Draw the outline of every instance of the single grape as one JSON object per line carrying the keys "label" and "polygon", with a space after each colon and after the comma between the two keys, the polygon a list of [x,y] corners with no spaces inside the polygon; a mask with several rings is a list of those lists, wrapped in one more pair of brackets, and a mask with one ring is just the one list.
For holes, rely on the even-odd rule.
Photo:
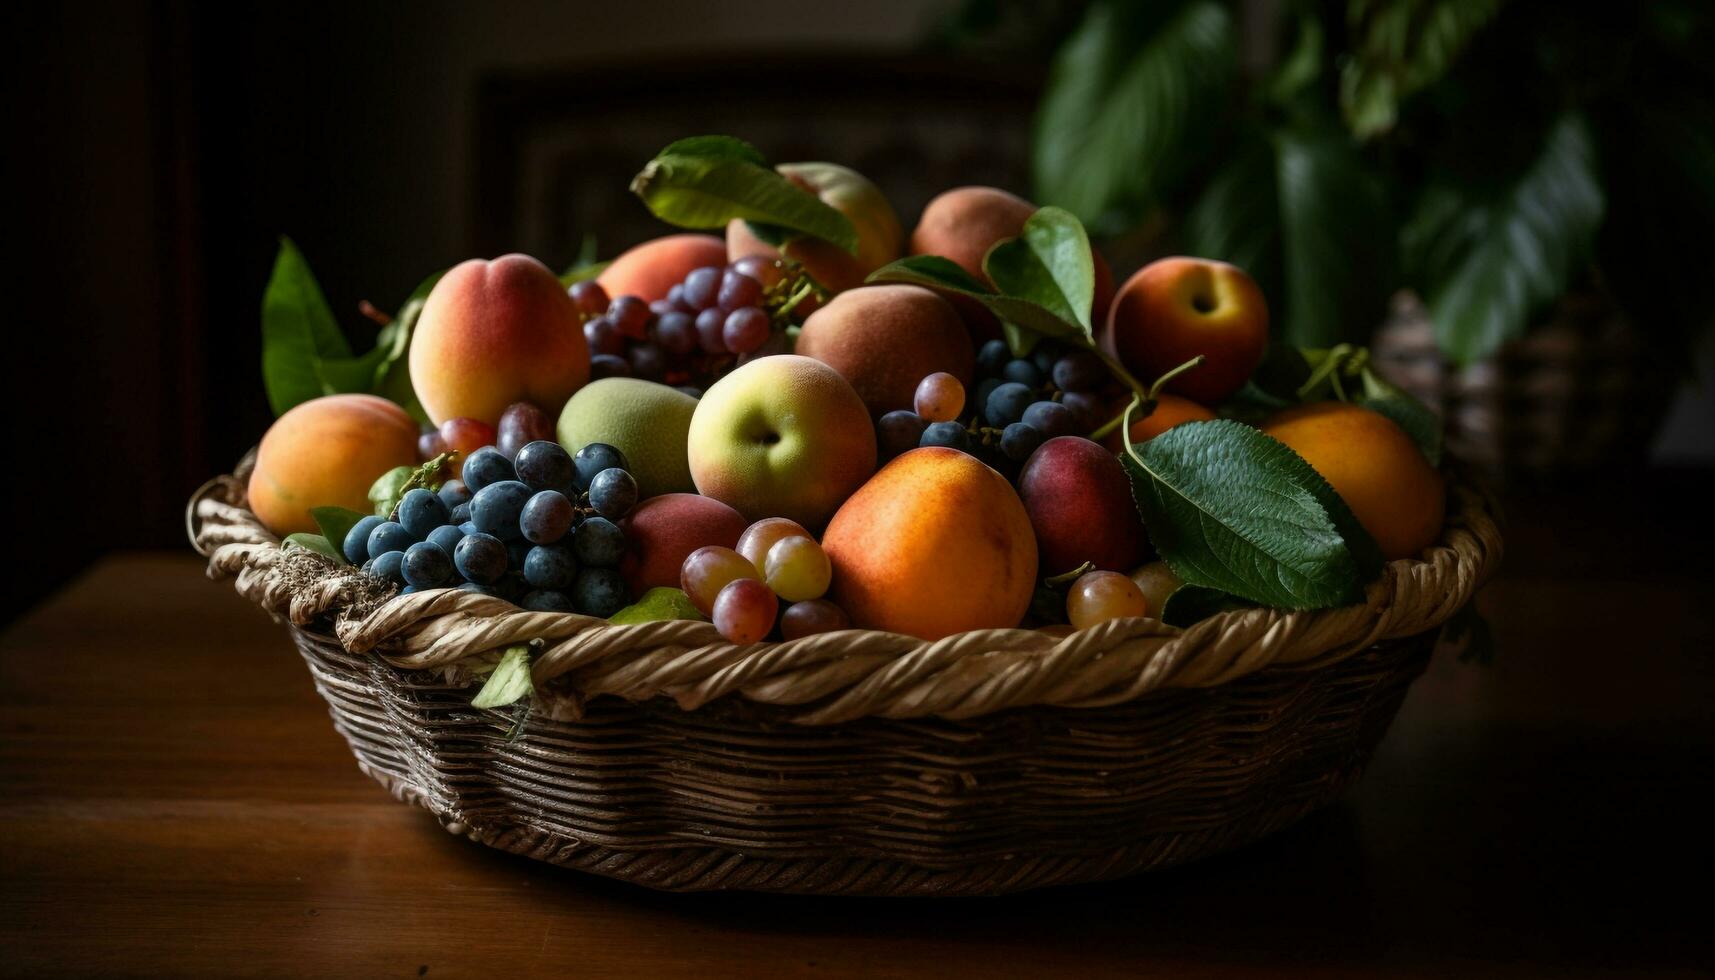
{"label": "single grape", "polygon": [[1042,431],[1034,426],[1024,422],[1014,422],[1005,427],[999,444],[1002,453],[1009,459],[1022,464],[1047,438]]}
{"label": "single grape", "polygon": [[467,501],[458,505],[450,510],[449,523],[461,525],[469,521],[470,505]]}
{"label": "single grape", "polygon": [[1046,343],[1039,343],[1033,350],[1029,358],[1044,380],[1049,379],[1054,365],[1061,358],[1061,351],[1057,346]]}
{"label": "single grape", "polygon": [[507,554],[507,566],[510,570],[521,572],[530,550],[535,546],[521,536],[504,542]]}
{"label": "single grape", "polygon": [[432,429],[421,434],[418,439],[418,456],[425,461],[448,451],[445,441],[437,430]]}
{"label": "single grape", "polygon": [[1025,410],[1034,399],[1034,394],[1028,386],[1017,382],[1005,382],[995,388],[986,400],[984,407],[984,417],[991,427],[1002,428],[1013,422],[1020,421]]}
{"label": "single grape", "polygon": [[682,282],[673,284],[666,295],[665,301],[674,309],[694,316],[697,311],[691,308],[684,300],[684,288]]}
{"label": "single grape", "polygon": [[948,421],[930,424],[925,429],[920,441],[920,446],[929,447],[940,446],[969,452],[971,445],[970,435],[964,427],[957,422]]}
{"label": "single grape", "polygon": [[496,437],[495,427],[479,420],[471,418],[451,418],[441,424],[439,431],[448,451],[458,452],[463,457],[467,458],[481,448],[493,444]]}
{"label": "single grape", "polygon": [[591,482],[588,492],[589,503],[602,517],[616,521],[628,513],[638,500],[639,489],[634,477],[624,469],[610,468],[599,472]]}
{"label": "single grape", "polygon": [[373,515],[362,517],[352,526],[343,540],[341,549],[347,560],[354,564],[361,564],[372,557],[368,547],[369,536],[383,522],[383,518]]}
{"label": "single grape", "polygon": [[[473,522],[469,521],[468,518],[460,524],[460,530],[467,536],[474,534],[480,533]],[[468,508],[469,505],[462,505]]]}
{"label": "single grape", "polygon": [[439,547],[427,542],[417,542],[405,551],[402,566],[405,582],[420,589],[440,586],[451,576],[453,567],[450,555]]}
{"label": "single grape", "polygon": [[527,553],[522,569],[525,581],[535,589],[564,589],[572,583],[577,573],[577,566],[570,549],[562,545],[546,544],[534,547]]}
{"label": "single grape", "polygon": [[919,446],[923,432],[927,424],[921,416],[909,410],[894,410],[883,415],[877,422],[878,447],[883,460],[889,460]]}
{"label": "single grape", "polygon": [[374,527],[370,533],[367,543],[367,553],[374,558],[389,552],[397,551],[402,552],[419,540],[396,521],[383,521]]}
{"label": "single grape", "polygon": [[554,438],[554,421],[540,408],[533,403],[520,401],[509,405],[501,415],[497,428],[496,448],[508,459],[515,457],[519,449],[528,443],[539,440],[550,440]]}
{"label": "single grape", "polygon": [[399,590],[401,595],[414,593],[422,590],[419,587],[411,585],[406,585]]}
{"label": "single grape", "polygon": [[387,579],[399,584],[404,584],[403,567],[404,550],[394,550],[378,554],[372,561],[371,574],[376,577]]}
{"label": "single grape", "polygon": [[654,344],[645,343],[632,346],[626,354],[632,376],[652,381],[658,381],[664,376],[666,369],[666,357],[662,349]]}
{"label": "single grape", "polygon": [[696,269],[689,273],[684,280],[683,300],[693,311],[702,311],[713,307],[716,301],[723,271],[720,267],[709,266]]}
{"label": "single grape", "polygon": [[651,301],[648,305],[651,314],[657,318],[670,312],[678,312],[677,307],[664,298]]}
{"label": "single grape", "polygon": [[580,614],[603,618],[611,617],[628,603],[628,594],[623,577],[613,568],[583,568],[577,574],[570,592],[574,610]]}
{"label": "single grape", "polygon": [[917,414],[929,423],[955,420],[964,409],[965,389],[957,378],[947,372],[937,372],[927,376],[919,383],[914,396],[914,406]]}
{"label": "single grape", "polygon": [[527,444],[519,449],[514,465],[517,478],[535,491],[563,488],[571,483],[575,471],[571,455],[555,441],[539,440]]}
{"label": "single grape", "polygon": [[759,304],[763,297],[764,288],[759,281],[742,272],[729,268],[722,276],[717,294],[716,302],[719,308],[729,312]]}
{"label": "single grape", "polygon": [[746,306],[735,310],[726,316],[722,330],[723,345],[730,351],[742,354],[749,353],[759,348],[768,340],[771,330],[771,322],[766,312],[755,306]]}
{"label": "single grape", "polygon": [[592,355],[601,354],[619,355],[623,352],[624,339],[610,319],[604,315],[587,321],[582,325],[589,351]]}
{"label": "single grape", "polygon": [[519,520],[521,531],[525,539],[539,545],[550,544],[561,540],[572,526],[575,515],[574,504],[559,490],[542,490],[531,496],[522,509]]}
{"label": "single grape", "polygon": [[1051,375],[1054,385],[1066,392],[1092,392],[1100,388],[1107,380],[1107,370],[1100,358],[1088,351],[1075,351],[1056,361],[1052,366]]}
{"label": "single grape", "polygon": [[473,494],[461,479],[454,478],[444,481],[437,491],[438,495],[449,510],[469,501]]}
{"label": "single grape", "polygon": [[850,618],[841,607],[826,599],[817,599],[790,604],[781,615],[780,622],[781,631],[784,639],[791,640],[805,636],[847,629],[851,626]]}
{"label": "single grape", "polygon": [[1067,597],[1067,615],[1074,629],[1081,629],[1114,619],[1146,616],[1148,608],[1144,595],[1133,580],[1121,572],[1098,570],[1084,574],[1075,581]]}
{"label": "single grape", "polygon": [[535,590],[527,593],[519,600],[520,607],[529,611],[560,613],[571,613],[575,611],[572,600],[560,591]]}
{"label": "single grape", "polygon": [[656,338],[661,347],[671,355],[678,357],[690,354],[698,348],[699,342],[693,315],[682,312],[675,311],[661,314],[656,326]]}
{"label": "single grape", "polygon": [[620,335],[636,339],[643,339],[646,335],[650,312],[647,305],[639,297],[632,295],[623,295],[613,299],[606,312],[606,316]]}
{"label": "single grape", "polygon": [[772,288],[784,280],[785,272],[783,265],[777,260],[761,256],[746,256],[729,265],[729,270],[753,278],[765,290]]}
{"label": "single grape", "polygon": [[606,443],[590,443],[579,449],[573,456],[575,488],[581,492],[587,491],[595,476],[605,469],[614,468],[629,470],[629,466],[624,454],[618,449]]}
{"label": "single grape", "polygon": [[711,619],[722,636],[730,642],[737,644],[759,643],[772,629],[778,609],[778,600],[774,592],[761,582],[753,579],[737,579],[724,586],[717,595],[711,611]]}
{"label": "single grape", "polygon": [[425,540],[434,529],[447,523],[451,511],[435,492],[422,488],[416,488],[407,492],[398,505],[396,519],[412,536],[414,540]]}
{"label": "single grape", "polygon": [[595,568],[610,568],[618,565],[624,553],[625,547],[624,533],[616,524],[604,517],[590,517],[576,527],[573,536],[573,546],[579,565]]}
{"label": "single grape", "polygon": [[516,473],[511,459],[493,447],[483,447],[466,456],[461,471],[461,479],[474,495],[490,484],[516,479]]}
{"label": "single grape", "polygon": [[1072,413],[1078,433],[1084,434],[1094,431],[1107,419],[1103,417],[1104,407],[1103,401],[1099,395],[1085,392],[1067,392],[1062,395],[1061,403]]}
{"label": "single grape", "polygon": [[766,518],[750,525],[741,535],[735,549],[760,572],[765,564],[767,552],[779,541],[787,537],[810,537],[809,532],[799,524],[787,518]]}
{"label": "single grape", "polygon": [[455,525],[448,524],[435,528],[427,537],[426,542],[440,548],[450,557],[454,555],[457,546],[465,536],[463,531]]}
{"label": "single grape", "polygon": [[453,553],[455,567],[458,573],[470,582],[491,584],[499,580],[507,571],[508,559],[506,547],[498,538],[482,532],[466,533],[459,542]]}
{"label": "single grape", "polygon": [[1010,351],[1005,341],[1000,339],[991,339],[983,344],[977,355],[976,366],[979,375],[998,378],[1011,356]]}
{"label": "single grape", "polygon": [[481,531],[508,541],[521,538],[520,518],[523,508],[533,493],[529,486],[519,481],[509,480],[495,483],[484,487],[476,493],[471,505],[472,523]]}
{"label": "single grape", "polygon": [[1157,560],[1146,564],[1133,571],[1130,576],[1143,594],[1148,611],[1144,615],[1157,615],[1164,607],[1169,596],[1183,584],[1181,580],[1163,560]]}
{"label": "single grape", "polygon": [[1032,403],[1025,410],[1022,421],[1040,430],[1049,438],[1059,436],[1076,434],[1078,428],[1072,412],[1060,403],[1045,400]]}
{"label": "single grape", "polygon": [[698,313],[695,320],[695,327],[701,348],[705,353],[714,354],[728,353],[724,339],[724,327],[727,315],[716,308],[708,308]]}
{"label": "single grape", "polygon": [[568,294],[584,319],[592,318],[605,312],[610,304],[609,298],[604,288],[595,280],[584,280],[571,285],[568,290]]}
{"label": "single grape", "polygon": [[735,550],[719,546],[706,546],[692,552],[681,566],[681,588],[700,612],[706,616],[711,614],[716,596],[729,583],[743,577],[761,581],[761,575],[753,563]]}
{"label": "single grape", "polygon": [[1043,372],[1031,361],[1027,359],[1012,359],[1002,369],[1001,376],[1005,381],[1018,383],[1033,389],[1041,386],[1043,381]]}
{"label": "single grape", "polygon": [[611,377],[627,377],[631,375],[631,366],[625,358],[617,355],[604,353],[592,356],[590,362],[590,380],[598,380]]}
{"label": "single grape", "polygon": [[791,536],[776,542],[769,550],[765,559],[764,580],[775,593],[789,602],[800,602],[820,598],[830,585],[832,572],[829,560],[820,545],[811,538]]}

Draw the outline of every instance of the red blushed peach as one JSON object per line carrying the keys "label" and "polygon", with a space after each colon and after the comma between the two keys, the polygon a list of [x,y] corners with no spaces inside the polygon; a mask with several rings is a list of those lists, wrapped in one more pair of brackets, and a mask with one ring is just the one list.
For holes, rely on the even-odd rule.
{"label": "red blushed peach", "polygon": [[693,551],[706,546],[735,548],[748,523],[736,510],[717,500],[691,493],[669,493],[649,498],[636,506],[621,522],[628,544],[619,569],[633,595],[640,596],[650,588],[664,586],[678,588],[684,561]]}
{"label": "red blushed peach", "polygon": [[278,536],[318,529],[309,508],[321,506],[338,506],[366,513],[373,510],[366,493],[377,478],[397,466],[416,465],[418,426],[402,408],[386,399],[364,394],[341,394],[317,398],[294,407],[274,422],[262,439],[247,490],[250,509]]}
{"label": "red blushed peach", "polygon": [[1036,536],[1042,574],[1049,577],[1072,571],[1087,561],[1104,570],[1128,571],[1141,560],[1146,550],[1145,530],[1133,500],[1128,476],[1116,455],[1086,438],[1063,436],[1047,440],[1032,454],[1019,475],[1018,489]]}
{"label": "red blushed peach", "polygon": [[671,288],[697,267],[727,265],[727,248],[724,240],[715,236],[697,233],[680,233],[649,240],[627,250],[614,259],[596,279],[610,298],[633,294],[646,302],[664,299]]}
{"label": "red blushed peach", "polygon": [[935,292],[914,285],[880,284],[842,292],[806,320],[794,350],[829,365],[850,382],[874,418],[892,410],[913,408],[915,389],[926,376],[940,372],[951,374],[963,385],[970,385],[975,362],[970,339],[956,311]]}
{"label": "red blushed peach", "polygon": [[494,426],[508,405],[525,400],[553,414],[589,378],[590,356],[575,306],[552,272],[532,257],[514,254],[492,260],[467,260],[446,273],[430,292],[414,330],[409,355],[410,374],[415,391],[427,414],[437,424],[451,418],[468,417]]}
{"label": "red blushed peach", "polygon": [[1110,311],[1101,342],[1145,385],[1195,356],[1206,356],[1205,363],[1170,380],[1165,389],[1205,406],[1216,406],[1241,387],[1260,364],[1269,340],[1269,315],[1266,300],[1254,280],[1236,265],[1200,258],[1172,257],[1153,262],[1134,274],[1121,288]]}
{"label": "red blushed peach", "polygon": [[[785,245],[786,257],[796,262],[824,289],[836,293],[859,286],[871,272],[900,257],[903,235],[899,219],[880,189],[858,172],[836,164],[813,162],[781,164],[774,169],[808,193],[815,195],[850,219],[858,235],[858,249],[855,255],[831,243],[813,238],[798,238]],[[753,255],[771,259],[779,257],[780,251],[755,236],[743,220],[733,220],[726,229],[729,261]]]}

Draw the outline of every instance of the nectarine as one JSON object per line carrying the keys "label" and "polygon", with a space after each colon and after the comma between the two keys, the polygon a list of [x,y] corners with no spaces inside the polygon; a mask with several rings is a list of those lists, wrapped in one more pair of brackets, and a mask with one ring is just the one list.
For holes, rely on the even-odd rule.
{"label": "nectarine", "polygon": [[919,286],[890,284],[863,287],[842,293],[806,319],[796,345],[796,352],[830,365],[856,389],[872,417],[878,418],[888,411],[913,408],[917,387],[926,376],[940,372],[952,375],[962,385],[970,385],[975,359],[970,338],[956,310],[937,294]]}
{"label": "nectarine", "polygon": [[649,240],[626,250],[612,261],[595,280],[611,298],[632,294],[647,302],[664,299],[672,286],[680,282],[694,269],[706,266],[724,266],[726,262],[726,243],[719,237],[697,233],[680,233]]}
{"label": "nectarine", "polygon": [[1018,491],[1036,535],[1042,575],[1051,576],[1072,571],[1088,560],[1101,570],[1127,571],[1139,562],[1147,549],[1144,526],[1131,496],[1130,480],[1115,454],[1083,437],[1061,436],[1047,440],[1029,457],[1018,478]]}
{"label": "nectarine", "polygon": [[620,565],[620,571],[633,595],[641,595],[649,589],[662,586],[680,587],[682,566],[691,553],[705,546],[735,547],[746,526],[744,518],[730,507],[714,499],[688,493],[670,493],[650,498],[637,505],[619,524],[625,535],[626,549]]}
{"label": "nectarine", "polygon": [[1157,260],[1135,273],[1120,289],[1107,318],[1101,342],[1145,385],[1201,354],[1206,362],[1168,381],[1166,389],[1204,405],[1217,405],[1240,388],[1260,364],[1268,343],[1269,316],[1266,300],[1254,280],[1236,265],[1199,258],[1176,257]]}
{"label": "nectarine", "polygon": [[279,536],[318,529],[309,508],[320,506],[338,506],[367,513],[372,509],[366,494],[377,478],[390,469],[417,464],[417,425],[403,409],[389,400],[365,394],[337,394],[310,400],[287,411],[268,430],[261,441],[247,491],[250,508],[270,530]]}

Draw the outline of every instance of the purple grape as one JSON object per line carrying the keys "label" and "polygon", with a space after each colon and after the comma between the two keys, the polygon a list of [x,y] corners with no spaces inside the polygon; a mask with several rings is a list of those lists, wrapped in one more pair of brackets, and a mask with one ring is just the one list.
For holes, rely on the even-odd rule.
{"label": "purple grape", "polygon": [[729,350],[736,353],[749,353],[759,348],[768,340],[771,330],[770,320],[766,312],[756,306],[745,306],[726,315],[722,331],[723,344]]}
{"label": "purple grape", "polygon": [[632,373],[630,364],[625,358],[612,354],[603,353],[592,356],[590,364],[590,376],[592,380],[597,380],[610,377],[627,377]]}
{"label": "purple grape", "polygon": [[690,314],[675,311],[661,315],[657,322],[655,333],[657,341],[666,352],[675,356],[688,355],[697,349],[699,342],[694,320]]}
{"label": "purple grape", "polygon": [[883,415],[877,423],[878,445],[883,459],[891,459],[919,446],[927,423],[912,410],[894,410]]}
{"label": "purple grape", "polygon": [[720,308],[729,312],[759,304],[763,295],[763,285],[755,279],[738,271],[730,269],[723,274],[717,296],[717,304]]}
{"label": "purple grape", "polygon": [[1038,401],[1029,405],[1023,413],[1022,421],[1041,431],[1049,438],[1077,434],[1077,424],[1072,412],[1062,404],[1052,401]]}
{"label": "purple grape", "polygon": [[573,284],[567,292],[578,310],[584,317],[591,318],[601,315],[609,306],[610,300],[604,288],[595,280],[585,280]]}
{"label": "purple grape", "polygon": [[599,316],[583,323],[583,329],[588,347],[592,354],[618,354],[622,352],[624,339],[619,333],[611,320],[605,316]]}
{"label": "purple grape", "polygon": [[686,276],[684,283],[683,300],[692,310],[701,311],[711,308],[716,302],[723,272],[720,267],[706,266],[694,270]]}
{"label": "purple grape", "polygon": [[616,331],[623,336],[641,340],[645,336],[650,313],[647,306],[639,297],[631,295],[623,295],[613,299],[606,313],[607,318],[612,322]]}
{"label": "purple grape", "polygon": [[697,315],[695,322],[696,330],[702,350],[710,354],[728,353],[725,343],[723,333],[726,315],[717,309],[712,308],[704,310]]}
{"label": "purple grape", "polygon": [[632,375],[646,380],[659,381],[665,372],[666,358],[661,348],[653,344],[640,344],[632,347],[628,352],[627,357]]}

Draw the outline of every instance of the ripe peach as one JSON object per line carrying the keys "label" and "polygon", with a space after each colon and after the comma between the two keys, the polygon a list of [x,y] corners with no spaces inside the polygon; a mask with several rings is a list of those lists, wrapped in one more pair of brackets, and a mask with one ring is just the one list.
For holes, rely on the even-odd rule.
{"label": "ripe peach", "polygon": [[[1129,432],[1131,442],[1138,443],[1147,441],[1184,422],[1213,420],[1216,414],[1199,403],[1172,394],[1162,393],[1156,398],[1156,406],[1150,414],[1140,418],[1134,413]],[[1118,428],[1103,439],[1103,445],[1113,452],[1120,452],[1124,449]],[[1123,412],[1123,402],[1119,410]]]}
{"label": "ripe peach", "polygon": [[[980,281],[992,286],[983,270],[983,258],[997,241],[1018,236],[1037,205],[997,187],[967,186],[947,190],[928,202],[910,238],[907,253],[914,255],[940,255],[955,262]],[[1092,308],[1092,323],[1098,326],[1106,320],[1114,293],[1113,274],[1104,257],[1092,246],[1095,279]],[[979,304],[963,296],[950,297],[971,328],[973,338],[980,341],[1000,336],[998,321]]]}
{"label": "ripe peach", "polygon": [[1104,570],[1127,571],[1139,563],[1147,548],[1144,527],[1131,495],[1130,481],[1115,454],[1082,437],[1062,436],[1047,440],[1029,457],[1018,478],[1018,490],[1036,535],[1042,575],[1051,576],[1071,571],[1087,561]]}
{"label": "ripe peach", "polygon": [[615,258],[595,280],[611,298],[632,294],[647,302],[664,299],[672,285],[677,284],[694,269],[706,266],[724,266],[727,262],[726,243],[719,237],[697,233],[681,233],[656,238],[632,247]]}
{"label": "ripe peach", "polygon": [[684,561],[693,551],[706,546],[735,547],[747,524],[744,518],[729,506],[711,498],[688,493],[669,493],[643,500],[619,523],[626,536],[626,551],[621,561],[620,571],[633,595],[641,595],[651,587],[679,588]]}
{"label": "ripe peach", "polygon": [[1135,273],[1121,288],[1110,311],[1100,340],[1144,385],[1200,354],[1207,362],[1169,381],[1166,389],[1204,405],[1217,405],[1240,388],[1257,368],[1267,347],[1269,318],[1267,302],[1254,280],[1239,267],[1222,262],[1197,258],[1176,257],[1157,260]]}
{"label": "ripe peach", "polygon": [[414,330],[409,351],[410,378],[423,408],[436,425],[454,417],[469,417],[494,426],[505,409],[514,402],[528,401],[554,413],[589,378],[589,353],[574,305],[552,272],[533,258],[513,253],[491,261],[471,259],[446,272],[428,295]]}
{"label": "ripe peach", "polygon": [[402,408],[387,399],[365,394],[338,394],[314,399],[293,407],[271,425],[261,442],[247,492],[251,510],[278,536],[318,529],[309,508],[320,506],[339,506],[367,513],[372,509],[366,495],[374,481],[389,469],[417,464],[418,426]]}
{"label": "ripe peach", "polygon": [[890,630],[930,640],[969,630],[1018,626],[1029,605],[1037,578],[1037,545],[1025,508],[1004,477],[969,455],[943,446],[910,450],[883,468],[838,510],[823,537],[823,547],[834,567],[831,597],[860,627]]}
{"label": "ripe peach", "polygon": [[[861,285],[870,273],[900,256],[904,233],[896,213],[879,188],[858,172],[833,163],[812,162],[780,164],[775,169],[793,183],[850,218],[860,239],[856,256],[829,242],[813,238],[801,238],[788,242],[785,248],[786,257],[799,263],[821,287],[836,293]],[[779,258],[780,251],[755,236],[744,221],[736,219],[728,224],[726,234],[728,261],[755,255],[770,259]]]}
{"label": "ripe peach", "polygon": [[855,388],[872,416],[878,417],[891,410],[913,408],[916,389],[924,377],[941,371],[952,375],[963,385],[970,385],[975,362],[971,341],[955,309],[931,290],[912,285],[885,284],[853,289],[839,295],[805,321],[795,351],[833,367]]}
{"label": "ripe peach", "polygon": [[1438,539],[1445,515],[1445,486],[1442,478],[1410,438],[1394,421],[1367,408],[1338,402],[1321,402],[1287,408],[1267,420],[1261,430],[1292,448],[1325,478],[1376,542],[1386,560],[1414,558]]}

